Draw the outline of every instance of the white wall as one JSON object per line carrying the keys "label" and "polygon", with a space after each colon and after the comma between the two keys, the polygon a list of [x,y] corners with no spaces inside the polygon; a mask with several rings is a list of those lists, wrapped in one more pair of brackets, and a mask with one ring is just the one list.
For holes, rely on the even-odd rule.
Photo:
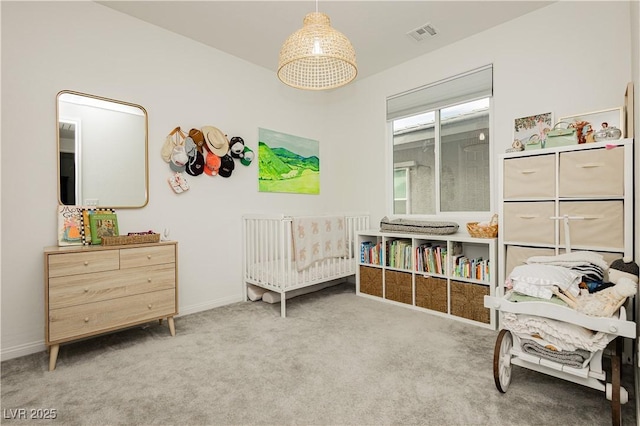
{"label": "white wall", "polygon": [[[127,16],[93,2],[2,2],[2,273],[2,355],[4,359],[43,349],[44,311],[42,248],[56,244],[57,179],[56,174],[56,94],[63,88],[143,105],[149,114],[150,201],[144,209],[117,211],[121,233],[153,229],[159,231],[170,227],[170,238],[179,241],[179,302],[181,315],[241,300],[241,215],[256,212],[334,212],[350,206],[341,197],[341,148],[323,134],[327,94],[297,91],[281,84],[274,73],[167,31]],[[273,194],[257,193],[257,161],[248,167],[237,163],[231,178],[188,177],[191,189],[177,196],[168,186],[169,168],[159,154],[167,133],[179,124],[185,129],[213,124],[231,136],[240,136],[256,151],[259,126],[320,140],[321,172],[320,195]]]}
{"label": "white wall", "polygon": [[[349,183],[348,193],[356,192],[357,200],[372,214],[371,221],[375,224],[386,213],[390,195],[389,139],[385,125],[385,101],[386,97],[491,63],[494,68],[494,85],[492,137],[496,155],[503,153],[513,140],[513,120],[518,117],[552,111],[554,118],[622,106],[626,85],[632,78],[630,53],[632,36],[629,22],[630,2],[559,2],[368,78],[332,94],[333,107],[329,119],[335,132],[335,138],[345,147],[344,158],[349,158],[354,178]],[[497,167],[493,167],[494,181],[497,186]],[[459,217],[462,225],[469,218]],[[601,60],[603,53],[608,60]]]}
{"label": "white wall", "polygon": [[[90,2],[2,2],[2,229],[2,359],[43,349],[43,247],[56,244],[55,208],[57,203],[55,96],[63,88],[142,104],[149,112],[150,172],[150,203],[143,209],[117,211],[122,231],[171,228],[171,238],[180,241],[180,311],[184,314],[241,300],[240,219],[244,212],[370,211],[373,227],[386,214],[388,159],[385,97],[489,63],[494,63],[494,94],[493,137],[497,155],[511,144],[513,118],[551,110],[556,117],[622,105],[624,89],[638,63],[637,44],[632,55],[631,36],[638,37],[637,23],[631,31],[629,2],[561,2],[330,93],[305,93],[283,86],[271,72]],[[256,146],[258,126],[321,140],[321,194],[317,196],[257,193],[257,168],[238,166],[230,179],[202,177],[190,179],[191,191],[176,196],[165,183],[170,171],[158,153],[167,133],[178,124],[186,129],[214,124],[232,136],[242,136],[251,148]],[[609,53],[606,61],[598,60],[603,51]],[[638,93],[637,69],[633,75]]]}

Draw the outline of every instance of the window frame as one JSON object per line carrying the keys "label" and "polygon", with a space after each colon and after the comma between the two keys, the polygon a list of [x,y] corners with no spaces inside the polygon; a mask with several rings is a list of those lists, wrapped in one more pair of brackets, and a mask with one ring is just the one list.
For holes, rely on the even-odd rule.
{"label": "window frame", "polygon": [[[426,218],[424,219],[443,218],[450,220],[457,218],[469,219],[484,216],[490,217],[495,210],[496,178],[496,171],[495,147],[493,141],[494,101],[492,95],[467,99],[463,101],[441,106],[435,110],[434,137],[435,142],[434,149],[435,160],[434,167],[436,169],[434,174],[435,194],[435,213],[394,213],[395,208],[394,201],[394,172],[396,168],[394,164],[394,143],[393,121],[406,117],[396,117],[386,121],[387,130],[386,149],[387,166],[385,173],[387,185],[386,210],[387,216],[414,219]],[[488,114],[489,162],[489,211],[441,211],[441,167],[440,148],[441,144],[440,133],[440,110],[478,100],[488,98],[489,102]],[[426,113],[434,110],[427,109],[420,112],[413,112],[410,116]],[[411,211],[409,206],[407,211]]]}

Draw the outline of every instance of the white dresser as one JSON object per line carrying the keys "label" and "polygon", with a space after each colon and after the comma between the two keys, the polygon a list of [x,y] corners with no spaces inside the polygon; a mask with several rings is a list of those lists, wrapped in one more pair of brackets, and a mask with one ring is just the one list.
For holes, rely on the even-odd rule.
{"label": "white dresser", "polygon": [[503,194],[501,203],[498,259],[499,263],[499,283],[503,283],[513,268],[532,256],[561,254],[567,250],[565,230],[569,229],[570,247],[575,250],[588,250],[600,252],[607,262],[626,256],[633,257],[633,139],[623,139],[614,141],[504,154],[500,162]]}
{"label": "white dresser", "polygon": [[45,340],[50,352],[49,370],[55,369],[60,344],[97,335],[156,320],[167,319],[171,335],[176,335],[173,318],[178,313],[177,242],[156,243],[112,246],[83,246],[49,247],[44,249],[45,285]]}

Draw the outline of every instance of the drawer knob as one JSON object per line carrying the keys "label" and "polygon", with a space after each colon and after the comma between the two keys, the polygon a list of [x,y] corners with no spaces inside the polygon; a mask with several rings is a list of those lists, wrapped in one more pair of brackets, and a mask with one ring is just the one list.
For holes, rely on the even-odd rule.
{"label": "drawer knob", "polygon": [[152,308],[152,304],[149,304],[148,307],[148,309],[151,309]]}
{"label": "drawer knob", "polygon": [[89,264],[88,260],[87,262],[86,260],[84,263],[85,266],[88,266]]}
{"label": "drawer knob", "polygon": [[151,283],[152,279],[150,278],[148,278],[148,282]]}
{"label": "drawer knob", "polygon": [[84,288],[84,292],[87,293],[88,293],[89,289],[88,288]]}
{"label": "drawer knob", "polygon": [[84,320],[85,323],[89,322],[89,317],[85,317]]}
{"label": "drawer knob", "polygon": [[612,325],[610,327],[609,326],[610,332],[615,333],[618,331],[617,327],[614,325]]}
{"label": "drawer knob", "polygon": [[146,258],[151,259],[151,255],[150,254],[146,256],[148,257]]}

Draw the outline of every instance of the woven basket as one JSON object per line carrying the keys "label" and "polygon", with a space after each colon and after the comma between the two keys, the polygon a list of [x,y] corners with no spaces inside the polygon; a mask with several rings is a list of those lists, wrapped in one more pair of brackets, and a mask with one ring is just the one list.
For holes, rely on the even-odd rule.
{"label": "woven basket", "polygon": [[160,241],[160,233],[155,233],[153,234],[127,235],[108,237],[102,237],[102,245],[108,246],[119,245],[137,244],[146,243],[156,243]]}
{"label": "woven basket", "polygon": [[470,222],[466,224],[468,232],[471,237],[480,238],[496,238],[498,234],[498,224],[493,225],[483,226],[478,226],[478,222]]}

